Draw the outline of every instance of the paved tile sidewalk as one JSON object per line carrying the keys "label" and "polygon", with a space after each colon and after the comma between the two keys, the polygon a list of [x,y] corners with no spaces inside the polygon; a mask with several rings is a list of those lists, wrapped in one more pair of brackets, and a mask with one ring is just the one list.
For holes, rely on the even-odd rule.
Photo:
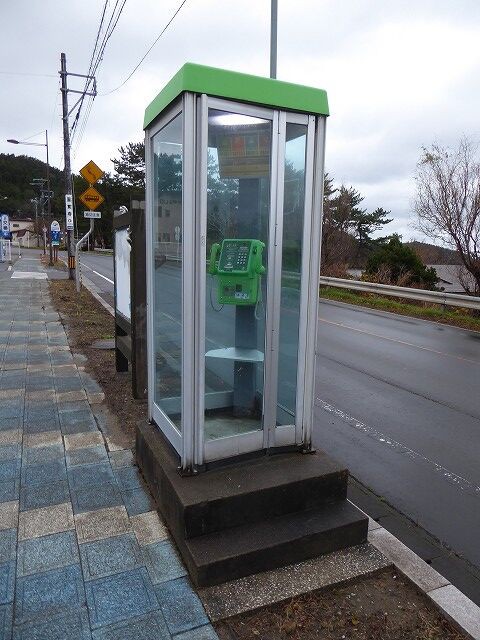
{"label": "paved tile sidewalk", "polygon": [[[0,639],[34,640],[213,640],[217,637],[176,553],[129,451],[109,451],[97,426],[87,398],[98,400],[100,389],[77,365],[69,348],[64,329],[51,305],[47,283],[43,280],[13,279],[3,271],[0,275]],[[41,270],[41,266],[30,259],[24,270]],[[23,269],[20,260],[15,268]]]}

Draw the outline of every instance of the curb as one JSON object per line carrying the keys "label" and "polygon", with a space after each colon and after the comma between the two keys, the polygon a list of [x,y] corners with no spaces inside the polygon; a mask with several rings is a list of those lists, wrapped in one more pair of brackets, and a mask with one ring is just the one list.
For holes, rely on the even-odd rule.
{"label": "curb", "polygon": [[100,289],[89,279],[83,275],[81,277],[81,283],[92,295],[112,316],[115,316],[115,312],[112,306],[107,303],[99,294]]}
{"label": "curb", "polygon": [[393,535],[379,524],[369,517],[369,526],[368,541],[389,559],[397,569],[416,585],[428,598],[438,610],[472,640],[480,640],[480,608],[451,583]]}

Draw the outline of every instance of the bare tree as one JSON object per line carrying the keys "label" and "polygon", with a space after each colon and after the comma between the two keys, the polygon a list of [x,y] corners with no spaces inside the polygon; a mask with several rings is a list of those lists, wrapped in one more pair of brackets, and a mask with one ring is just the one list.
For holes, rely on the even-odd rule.
{"label": "bare tree", "polygon": [[471,274],[471,278],[465,279],[466,290],[473,295],[480,294],[480,163],[476,157],[476,148],[469,139],[463,138],[454,152],[435,144],[428,149],[424,147],[422,156],[417,166],[416,177],[417,192],[415,199],[415,208],[418,218],[418,228],[429,237],[446,243],[456,249],[466,270]]}

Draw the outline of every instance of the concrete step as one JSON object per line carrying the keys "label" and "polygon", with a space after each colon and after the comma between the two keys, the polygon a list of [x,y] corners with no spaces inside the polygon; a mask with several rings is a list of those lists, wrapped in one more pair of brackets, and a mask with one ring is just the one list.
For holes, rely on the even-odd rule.
{"label": "concrete step", "polygon": [[188,539],[249,523],[253,523],[286,514],[317,508],[326,504],[346,500],[348,472],[344,467],[320,450],[313,455],[304,455],[300,453],[286,453],[264,456],[209,470],[191,477],[181,477],[178,473],[178,461],[155,427],[141,423],[137,431],[137,460],[174,536]]}
{"label": "concrete step", "polygon": [[303,561],[311,558],[365,542],[367,538],[368,520],[362,513],[347,501],[343,501],[304,511],[292,513],[257,522],[235,527],[185,540],[183,555],[195,585],[208,586],[239,578],[251,574]]}

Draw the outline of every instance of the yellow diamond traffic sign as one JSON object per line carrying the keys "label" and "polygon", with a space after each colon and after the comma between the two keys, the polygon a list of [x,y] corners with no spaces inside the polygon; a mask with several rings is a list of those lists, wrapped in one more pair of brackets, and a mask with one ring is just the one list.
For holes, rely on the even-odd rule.
{"label": "yellow diamond traffic sign", "polygon": [[79,196],[79,198],[85,206],[92,210],[96,209],[104,201],[104,197],[93,187],[91,186]]}
{"label": "yellow diamond traffic sign", "polygon": [[81,175],[91,184],[93,184],[99,180],[105,173],[91,160],[80,170]]}

